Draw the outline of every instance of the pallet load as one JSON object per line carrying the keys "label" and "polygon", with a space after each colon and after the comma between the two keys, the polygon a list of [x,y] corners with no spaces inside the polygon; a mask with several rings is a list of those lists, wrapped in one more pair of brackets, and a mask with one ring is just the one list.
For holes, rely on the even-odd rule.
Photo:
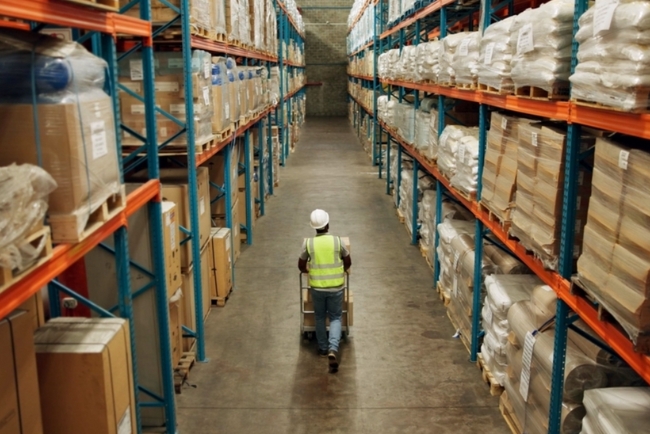
{"label": "pallet load", "polygon": [[[538,287],[532,294],[530,301],[522,301],[510,306],[507,317],[512,333],[506,348],[508,368],[505,382],[506,398],[512,410],[509,416],[514,420],[520,431],[532,434],[547,434],[554,346],[554,330],[548,326],[554,318],[556,301],[555,292]],[[620,359],[569,328],[568,334],[563,391],[562,396],[561,433],[579,434],[585,412],[583,398],[586,390],[610,387],[625,387],[643,384],[643,380]],[[595,333],[579,320],[575,325],[584,333],[596,339]]]}
{"label": "pallet load", "polygon": [[640,352],[650,352],[650,264],[648,260],[650,245],[647,239],[647,217],[650,213],[648,195],[646,187],[649,179],[650,154],[636,147],[637,141],[625,137],[619,141],[602,139],[596,141],[595,164],[593,172],[592,192],[584,238],[583,252],[578,261],[578,275],[587,292],[597,300],[602,306],[626,331]]}
{"label": "pallet load", "polygon": [[210,275],[210,292],[212,303],[221,307],[225,306],[226,301],[232,290],[232,243],[231,230],[227,228],[212,228],[210,249],[212,250],[211,254]]}
{"label": "pallet load", "polygon": [[[627,1],[608,6],[607,2],[599,0],[595,7],[589,9],[579,18],[580,28],[575,38],[579,42],[578,61],[574,74],[570,77],[573,99],[613,107],[625,111],[648,110],[650,87],[650,61],[646,55],[650,42],[646,36],[650,23],[650,4],[644,1]],[[594,20],[603,16],[601,9],[607,10],[609,6],[614,8],[609,15],[605,14],[605,20]]]}
{"label": "pallet load", "polygon": [[650,388],[644,387],[637,387],[633,388],[618,388],[596,389],[585,391],[583,402],[586,410],[586,415],[582,421],[582,429],[581,434],[606,434],[613,432],[620,434],[634,434],[644,432],[650,425]]}
{"label": "pallet load", "polygon": [[478,61],[478,85],[481,90],[489,91],[499,93],[513,93],[514,89],[514,84],[511,77],[511,63],[513,54],[515,51],[509,42],[511,30],[517,16],[512,16],[496,22],[487,27],[481,40],[480,53]]}
{"label": "pallet load", "polygon": [[[564,171],[566,140],[566,125],[547,123],[532,123],[519,126],[518,131],[519,142],[517,156],[517,182],[515,206],[512,216],[512,225],[509,232],[513,236],[519,238],[522,245],[533,252],[543,263],[545,267],[553,270],[557,268],[560,250],[564,185]],[[577,260],[582,242],[583,230],[586,220],[588,199],[591,192],[591,171],[585,167],[588,161],[581,165],[577,191],[578,199],[575,226],[575,237],[573,255]],[[584,136],[579,145],[581,153],[587,150],[594,145],[594,138]]]}
{"label": "pallet load", "polygon": [[[401,176],[401,181],[399,187],[400,203],[399,201],[398,212],[403,219],[408,233],[412,235],[414,230],[417,231],[417,227],[413,228],[413,170],[406,168],[404,164]],[[435,190],[436,184],[433,178],[424,174],[424,173],[418,170],[417,198],[418,205],[421,202],[424,192],[428,190]]]}
{"label": "pallet load", "polygon": [[458,168],[457,164],[459,151],[461,147],[464,149],[477,147],[478,135],[478,128],[471,128],[454,125],[448,125],[443,131],[439,139],[439,148],[437,152],[437,158],[438,166],[441,172],[446,178],[450,180],[456,175]]}
{"label": "pallet load", "polygon": [[[0,100],[0,145],[4,151],[0,154],[0,166],[29,163],[40,166],[53,177],[58,187],[51,192],[48,201],[48,214],[54,243],[79,242],[123,209],[125,197],[118,160],[112,99],[103,90],[107,65],[104,60],[91,54],[82,45],[28,32],[3,33],[0,48],[0,58],[5,66],[0,73],[0,82],[5,84]],[[36,74],[36,85],[32,86],[32,74]]]}
{"label": "pallet load", "polygon": [[213,104],[214,108],[212,120],[212,133],[216,135],[218,140],[222,140],[227,138],[234,132],[232,115],[230,103],[230,94],[231,90],[230,83],[227,72],[227,62],[232,59],[216,57],[212,57],[212,88]]}
{"label": "pallet load", "polygon": [[445,86],[453,86],[455,82],[454,60],[456,53],[460,49],[460,45],[464,39],[469,35],[466,31],[461,33],[453,34],[446,37],[442,40],[442,48],[439,53],[439,61],[440,71],[438,75],[438,83]]}
{"label": "pallet load", "polygon": [[534,9],[528,9],[516,16],[515,21],[511,28],[510,44],[513,51],[511,76],[515,86],[515,93],[520,96],[541,97],[552,99],[568,99],[571,58],[572,34],[574,15],[574,0],[552,0]]}
{"label": "pallet load", "polygon": [[437,83],[439,71],[439,52],[442,45],[440,41],[432,41],[428,42],[423,42],[418,45],[416,59],[417,64],[415,82]]}
{"label": "pallet load", "polygon": [[475,89],[478,76],[478,65],[479,51],[481,40],[481,36],[480,32],[470,32],[462,34],[466,36],[460,42],[457,49],[454,53],[451,66],[454,72],[453,78],[456,86],[460,88]]}

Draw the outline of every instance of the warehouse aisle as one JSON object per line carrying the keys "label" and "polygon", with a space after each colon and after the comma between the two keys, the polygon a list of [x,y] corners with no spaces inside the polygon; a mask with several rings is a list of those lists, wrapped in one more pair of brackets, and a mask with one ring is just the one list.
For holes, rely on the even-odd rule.
{"label": "warehouse aisle", "polygon": [[[185,386],[177,401],[181,434],[216,433],[455,433],[505,434],[509,431],[498,410],[498,399],[491,397],[461,342],[452,338],[453,329],[432,286],[431,272],[416,247],[411,246],[404,226],[399,223],[390,197],[385,195],[385,184],[377,176],[345,118],[314,118],[307,121],[298,149],[281,172],[280,187],[267,205],[267,215],[258,221],[254,234],[254,245],[244,250],[236,266],[236,289],[224,309],[213,309],[206,323],[208,364],[197,364],[190,373],[190,382],[197,387]],[[297,261],[303,237],[310,236],[309,213],[319,206],[330,213],[332,234],[351,237],[352,267],[351,285],[354,295],[354,336],[342,345],[340,372],[329,375],[326,360],[316,355],[316,344],[303,342],[299,333],[299,302]]]}

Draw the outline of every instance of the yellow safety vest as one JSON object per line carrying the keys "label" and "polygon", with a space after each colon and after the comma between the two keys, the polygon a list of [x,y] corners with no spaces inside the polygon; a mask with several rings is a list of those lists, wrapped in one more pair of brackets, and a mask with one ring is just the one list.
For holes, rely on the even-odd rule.
{"label": "yellow safety vest", "polygon": [[341,248],[341,242],[339,236],[325,235],[321,235],[307,240],[307,250],[310,256],[309,273],[309,283],[312,288],[331,288],[343,286],[345,281],[344,269],[344,265],[340,256]]}

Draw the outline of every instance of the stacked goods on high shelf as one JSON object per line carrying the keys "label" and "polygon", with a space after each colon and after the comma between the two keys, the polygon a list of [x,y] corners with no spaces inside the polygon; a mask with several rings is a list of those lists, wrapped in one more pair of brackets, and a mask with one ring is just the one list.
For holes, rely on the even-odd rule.
{"label": "stacked goods on high shelf", "polygon": [[289,139],[291,152],[294,152],[300,137],[300,130],[305,121],[306,105],[306,99],[304,95],[300,95],[291,99],[291,118],[289,124],[289,132],[290,130]]}
{"label": "stacked goods on high shelf", "polygon": [[438,82],[443,85],[454,85],[472,87],[475,85],[478,73],[478,65],[477,63],[479,55],[480,37],[480,32],[465,32],[448,36],[442,40],[443,47],[439,51],[439,67]]}
{"label": "stacked goods on high shelf", "polygon": [[405,15],[414,12],[417,1],[415,0],[389,0],[388,5],[388,22],[389,26],[395,23],[401,18]]}
{"label": "stacked goods on high shelf", "polygon": [[303,69],[289,69],[286,65],[284,71],[285,83],[284,87],[286,95],[287,94],[297,91],[303,87],[304,87],[306,80],[305,74]]}
{"label": "stacked goods on high shelf", "polygon": [[289,16],[293,21],[295,25],[300,33],[304,33],[305,28],[302,16],[298,6],[295,0],[283,0],[282,2]]}
{"label": "stacked goods on high shelf", "polygon": [[[627,111],[647,109],[650,84],[650,58],[647,54],[650,42],[646,32],[650,26],[650,3],[643,1],[627,1],[608,6],[601,0],[579,18],[580,29],[575,38],[579,42],[578,61],[574,74],[570,78],[572,85],[572,98],[614,107]],[[605,21],[595,21],[596,17],[603,18],[602,9],[606,10]]]}
{"label": "stacked goods on high shelf", "polygon": [[409,82],[437,82],[440,71],[440,62],[442,42],[438,41],[422,42],[417,46],[407,46],[402,50],[396,49],[392,49],[382,54],[378,58],[378,76],[383,79],[394,80],[401,80]]}
{"label": "stacked goods on high shelf", "polygon": [[[399,215],[403,218],[408,234],[412,235],[413,231],[418,229],[417,227],[413,228],[413,171],[410,163],[402,164],[401,179],[399,187],[399,194],[400,200],[398,208]],[[416,196],[418,204],[422,201],[424,193],[429,190],[435,190],[435,179],[418,170],[417,196]]]}
{"label": "stacked goods on high shelf", "polygon": [[451,181],[452,185],[469,196],[476,193],[478,160],[478,128],[474,127],[465,127],[453,125],[448,125],[443,131],[439,139],[439,144],[437,161],[439,169],[444,176]]}
{"label": "stacked goods on high shelf", "polygon": [[515,196],[517,184],[517,148],[519,144],[519,126],[530,123],[529,119],[515,117],[492,111],[489,131],[487,137],[482,179],[481,204],[487,208],[500,221],[504,228],[508,228],[511,220],[511,212],[514,207]]}
{"label": "stacked goods on high shelf", "polygon": [[279,176],[280,172],[281,155],[283,151],[282,146],[280,139],[279,132],[279,128],[276,126],[272,126],[271,133],[272,145],[273,153],[272,172],[274,187],[279,186],[280,178]]}
{"label": "stacked goods on high shelf", "polygon": [[48,195],[58,187],[55,180],[44,170],[37,166],[26,164],[18,165],[12,164],[0,168],[0,201],[3,205],[0,211],[0,292],[24,276],[26,271],[32,268],[50,255],[51,251],[51,241],[49,227],[42,225],[48,208]]}
{"label": "stacked goods on high shelf", "polygon": [[[274,5],[272,0],[189,0],[191,33],[208,39],[222,42],[227,41],[256,51],[274,55],[278,54],[277,23],[277,18]],[[175,19],[178,14],[159,0],[153,0],[151,10],[152,22],[156,25],[163,25]],[[138,19],[140,15],[139,5],[137,4],[125,13]],[[169,3],[177,8],[181,7],[181,0],[170,0]],[[130,0],[120,0],[120,8],[129,5]],[[173,36],[179,33],[176,29],[172,28],[167,30]]]}
{"label": "stacked goods on high shelf", "polygon": [[[504,406],[511,409],[510,415],[520,432],[524,432],[544,434],[548,431],[549,408],[554,347],[554,331],[551,325],[555,315],[556,297],[551,288],[541,285],[528,288],[530,298],[513,304],[508,310],[507,319],[511,331],[506,348],[507,374],[505,378],[505,392],[501,399]],[[583,399],[585,391],[598,388],[640,386],[644,381],[617,357],[571,329],[568,333],[564,380],[562,395],[561,433],[580,434],[585,410]],[[593,338],[596,334],[580,320],[574,324],[585,334]]]}
{"label": "stacked goods on high shelf", "polygon": [[[47,213],[54,243],[79,242],[123,209],[125,197],[118,160],[112,99],[103,91],[107,65],[105,61],[91,54],[82,46],[76,43],[63,41],[30,32],[12,31],[1,34],[0,58],[5,66],[0,73],[0,81],[4,84],[0,102],[0,145],[4,151],[0,154],[0,166],[28,163],[41,166],[54,180],[35,171],[24,180],[37,183],[43,200],[47,198]],[[45,202],[37,202],[41,208],[45,210]],[[27,227],[22,231],[30,231],[34,227]],[[19,227],[14,234],[19,238]]]}
{"label": "stacked goods on high shelf", "polygon": [[283,58],[284,59],[296,64],[300,65],[304,65],[304,53],[296,41],[292,39],[290,40],[288,46],[285,41],[282,42]]}
{"label": "stacked goods on high shelf", "polygon": [[650,388],[620,388],[594,389],[585,391],[583,402],[586,410],[586,414],[582,421],[582,429],[581,434],[606,434],[612,432],[620,434],[633,434],[643,432],[650,424]]}
{"label": "stacked goods on high shelf", "polygon": [[[359,49],[366,44],[372,41],[375,35],[375,9],[376,5],[372,2],[368,5],[366,0],[355,0],[348,18],[348,27],[353,26],[350,30],[347,40],[347,49],[349,54]],[[361,8],[367,4],[367,7],[360,16]],[[355,25],[354,20],[358,20]]]}
{"label": "stacked goods on high shelf", "polygon": [[517,50],[510,43],[510,39],[511,29],[515,22],[517,16],[512,16],[494,23],[486,28],[481,40],[480,53],[478,61],[478,81],[480,89],[494,91],[501,93],[514,93],[514,84],[511,77],[511,65],[513,53]]}
{"label": "stacked goods on high shelf", "polygon": [[374,57],[373,50],[368,49],[363,52],[363,56],[355,56],[348,64],[348,73],[354,75],[359,75],[363,76],[372,77],[374,73]]}
{"label": "stacked goods on high shelf", "polygon": [[583,252],[578,261],[579,276],[587,291],[620,323],[636,345],[637,351],[648,352],[648,338],[650,332],[650,318],[648,314],[650,303],[650,286],[648,254],[650,247],[647,238],[647,217],[650,213],[647,187],[649,179],[650,155],[647,151],[647,142],[621,136],[612,140],[600,138],[596,141],[595,164],[593,172],[592,193],[589,201],[587,223],[584,232]]}
{"label": "stacked goods on high shelf", "polygon": [[[548,269],[556,269],[560,250],[560,240],[564,186],[564,169],[566,141],[566,125],[549,123],[521,123],[518,129],[517,180],[515,204],[510,233],[519,239],[522,245],[533,252]],[[577,260],[582,242],[583,229],[586,222],[587,206],[591,190],[591,172],[588,168],[589,161],[584,161],[581,166],[577,192],[577,209],[575,225],[575,240],[572,254]],[[593,147],[595,138],[584,136],[579,144],[581,153]]]}

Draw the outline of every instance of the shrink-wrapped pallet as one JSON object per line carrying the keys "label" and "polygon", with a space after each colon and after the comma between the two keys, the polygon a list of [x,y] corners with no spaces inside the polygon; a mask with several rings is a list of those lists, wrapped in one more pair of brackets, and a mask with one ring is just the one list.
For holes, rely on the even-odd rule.
{"label": "shrink-wrapped pallet", "polygon": [[533,87],[542,89],[552,95],[568,95],[568,80],[570,72],[573,21],[574,17],[574,0],[552,0],[535,9],[528,9],[518,15],[511,29],[510,45],[513,52],[511,76],[516,88]]}
{"label": "shrink-wrapped pallet", "polygon": [[415,133],[416,111],[414,105],[409,103],[398,103],[396,106],[396,114],[395,125],[399,134],[405,142],[412,144],[415,138]]}
{"label": "shrink-wrapped pallet", "polygon": [[51,223],[53,239],[58,242],[79,242],[91,216],[116,195],[123,197],[123,190],[116,137],[113,101],[104,91],[107,64],[104,60],[88,52],[82,45],[35,33],[11,30],[0,32],[0,113],[0,166],[29,163],[40,166],[54,178],[58,187],[49,196],[48,214]]}
{"label": "shrink-wrapped pallet", "polygon": [[404,46],[399,55],[399,60],[395,74],[395,79],[411,82],[415,81],[417,70],[417,46]]}
{"label": "shrink-wrapped pallet", "polygon": [[512,56],[514,51],[509,42],[511,35],[511,29],[515,22],[516,16],[512,16],[497,22],[489,26],[486,30],[481,40],[480,53],[478,61],[478,83],[500,92],[507,93],[514,90],[514,85],[511,78],[511,64]]}
{"label": "shrink-wrapped pallet", "polygon": [[430,112],[429,133],[429,142],[427,150],[422,154],[431,161],[435,161],[438,157],[439,137],[439,130],[438,132],[439,122],[438,111],[432,108]]}
{"label": "shrink-wrapped pallet", "polygon": [[415,148],[422,154],[424,154],[428,151],[430,139],[429,137],[430,131],[430,127],[431,113],[421,109],[416,110],[415,123],[415,134],[413,143]]}
{"label": "shrink-wrapped pallet", "polygon": [[437,83],[440,66],[439,65],[439,53],[441,45],[442,45],[440,41],[431,41],[418,44],[416,57],[417,63],[416,69],[417,68],[415,80],[417,82]]}
{"label": "shrink-wrapped pallet", "polygon": [[[403,165],[399,190],[400,199],[400,203],[398,208],[401,214],[404,218],[409,233],[412,234],[414,229],[412,220],[413,214],[413,170],[407,166]],[[431,177],[420,171],[418,171],[417,199],[418,203],[422,200],[423,194],[426,190],[435,190],[435,182]]]}
{"label": "shrink-wrapped pallet", "polygon": [[443,85],[451,85],[455,84],[454,58],[457,51],[458,51],[463,40],[468,37],[469,33],[465,32],[466,33],[460,33],[449,35],[442,40],[442,47],[439,51],[439,64],[440,70],[438,76],[438,82]]}
{"label": "shrink-wrapped pallet", "polygon": [[227,26],[226,3],[227,0],[213,0],[212,4],[213,8],[213,15],[214,29],[215,33],[221,37],[225,37],[227,34]]}
{"label": "shrink-wrapped pallet", "polygon": [[450,180],[456,174],[457,166],[457,156],[460,145],[466,145],[473,142],[478,139],[478,128],[471,128],[454,125],[447,125],[439,139],[439,144],[437,160],[440,171]]}
{"label": "shrink-wrapped pallet", "polygon": [[611,433],[622,434],[634,434],[646,432],[650,424],[650,388],[646,387],[629,388],[617,387],[618,388],[594,389],[585,391],[583,402],[586,410],[586,415],[583,420],[581,434],[607,434]]}
{"label": "shrink-wrapped pallet", "polygon": [[578,273],[587,290],[622,326],[636,344],[647,351],[647,336],[650,332],[650,243],[647,230],[650,213],[650,200],[647,187],[650,180],[650,153],[631,146],[640,145],[634,139],[626,138],[624,143],[600,138],[596,141],[595,166],[593,171],[592,190],[583,245],[583,252],[578,261]]}
{"label": "shrink-wrapped pallet", "polygon": [[457,85],[473,86],[477,83],[479,50],[481,41],[481,36],[479,32],[462,33],[466,36],[460,42],[453,55],[451,66],[454,72],[454,80]]}
{"label": "shrink-wrapped pallet", "polygon": [[[564,186],[564,169],[566,138],[566,126],[547,123],[535,123],[533,124],[520,124],[518,128],[517,179],[517,191],[510,232],[514,236],[520,239],[521,243],[539,257],[547,268],[556,269],[559,255],[561,223]],[[575,225],[575,247],[573,251],[574,258],[578,256],[581,243],[591,185],[590,179],[591,171],[581,165],[577,191],[578,195],[577,210]],[[594,145],[594,138],[584,136],[579,145],[582,153]]]}
{"label": "shrink-wrapped pallet", "polygon": [[479,150],[478,137],[468,136],[461,140],[456,155],[456,171],[450,180],[452,185],[459,190],[469,195],[475,194],[478,182],[478,166]]}
{"label": "shrink-wrapped pallet", "polygon": [[227,35],[228,41],[233,42],[240,42],[242,39],[241,33],[243,29],[241,24],[242,20],[240,16],[241,11],[240,6],[240,0],[225,0],[226,2],[225,6],[226,26]]}
{"label": "shrink-wrapped pallet", "polygon": [[514,207],[516,188],[517,166],[517,150],[519,142],[518,130],[519,125],[532,122],[527,119],[508,116],[498,112],[492,112],[485,153],[482,181],[481,203],[486,207],[503,222],[509,222],[511,217],[511,211]]}
{"label": "shrink-wrapped pallet", "polygon": [[647,109],[650,88],[650,2],[635,0],[623,0],[616,3],[599,0],[594,7],[587,10],[580,19],[580,29],[575,38],[579,42],[578,61],[574,74],[570,78],[572,85],[572,98],[603,104],[625,110]]}

